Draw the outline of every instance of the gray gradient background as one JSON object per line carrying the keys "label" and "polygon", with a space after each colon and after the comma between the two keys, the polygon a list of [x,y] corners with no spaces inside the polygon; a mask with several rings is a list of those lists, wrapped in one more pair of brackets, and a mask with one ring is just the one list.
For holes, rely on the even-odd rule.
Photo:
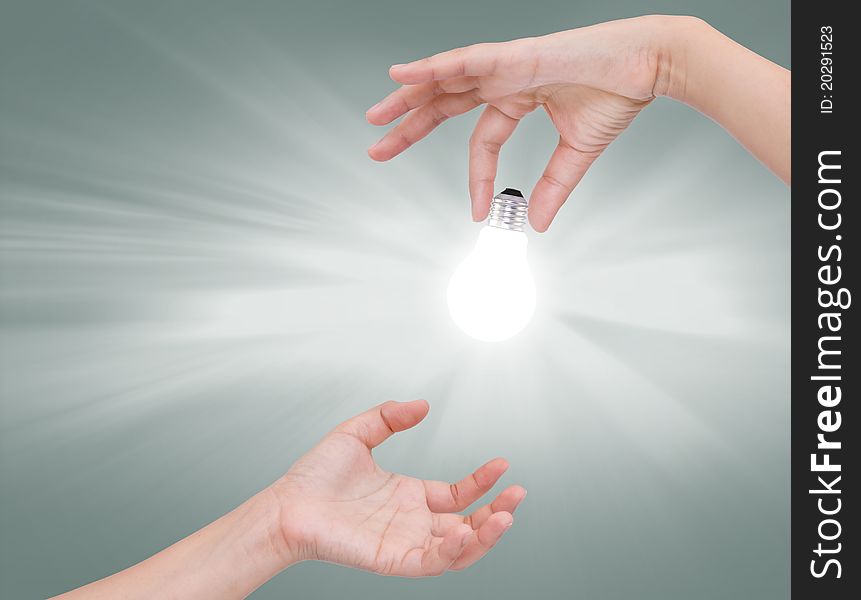
{"label": "gray gradient background", "polygon": [[[503,483],[521,482],[530,492],[511,531],[490,556],[467,572],[424,581],[389,579],[320,563],[299,564],[260,589],[258,598],[784,598],[788,596],[789,504],[789,190],[713,123],[671,100],[655,101],[593,167],[547,235],[531,235],[530,256],[539,292],[537,315],[528,330],[505,344],[472,342],[451,324],[445,302],[446,278],[475,241],[478,227],[469,221],[465,144],[477,113],[452,121],[405,155],[385,165],[368,160],[364,150],[381,132],[364,123],[363,111],[391,89],[387,66],[465,43],[515,38],[650,12],[697,14],[759,53],[789,67],[789,4],[784,1],[524,2],[520,1],[318,2],[3,2],[0,17],[0,218],[1,248],[0,590],[4,597],[39,597],[62,591],[128,566],[212,520],[273,480],[334,423],[381,400],[426,397],[433,407],[426,422],[377,451],[382,466],[429,478],[456,479],[492,456],[505,455],[513,464]],[[544,114],[529,115],[503,153],[498,184],[532,189],[557,137]]]}

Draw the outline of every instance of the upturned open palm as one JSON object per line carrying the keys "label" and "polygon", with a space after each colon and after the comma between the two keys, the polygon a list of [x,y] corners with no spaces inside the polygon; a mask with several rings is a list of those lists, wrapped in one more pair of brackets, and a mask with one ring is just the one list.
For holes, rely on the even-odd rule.
{"label": "upturned open palm", "polygon": [[371,450],[395,432],[414,426],[426,415],[429,406],[423,400],[409,403],[386,403],[340,425],[297,462],[275,487],[283,500],[285,539],[301,540],[302,548],[296,549],[298,556],[338,563],[388,575],[421,576],[440,574],[449,569],[461,569],[475,562],[491,548],[513,521],[511,514],[525,495],[525,490],[517,485],[508,488],[491,504],[466,517],[455,513],[467,507],[491,488],[508,466],[503,459],[492,460],[457,484],[422,480],[385,471],[374,462]]}

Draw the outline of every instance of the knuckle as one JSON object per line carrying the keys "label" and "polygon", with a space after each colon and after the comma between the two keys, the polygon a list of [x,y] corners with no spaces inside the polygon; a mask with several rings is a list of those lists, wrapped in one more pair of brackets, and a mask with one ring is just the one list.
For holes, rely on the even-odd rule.
{"label": "knuckle", "polygon": [[481,146],[488,154],[497,155],[501,152],[501,144],[496,142],[486,141],[481,142]]}
{"label": "knuckle", "polygon": [[442,111],[438,106],[433,106],[430,112],[431,121],[435,127],[440,125],[449,118],[447,114]]}
{"label": "knuckle", "polygon": [[498,142],[494,142],[483,138],[479,135],[475,133],[470,137],[469,144],[470,148],[474,151],[481,151],[487,154],[495,156],[500,154],[502,144]]}
{"label": "knuckle", "polygon": [[412,145],[413,141],[404,133],[399,130],[395,135],[399,142],[399,146],[406,148]]}
{"label": "knuckle", "polygon": [[401,97],[400,96],[399,100],[401,104],[400,110],[402,114],[408,112],[413,108],[407,98]]}
{"label": "knuckle", "polygon": [[460,492],[457,484],[453,483],[449,485],[451,497],[454,499],[455,503],[458,503],[460,498]]}
{"label": "knuckle", "polygon": [[544,182],[552,187],[565,191],[567,194],[567,186],[554,175],[544,173],[541,178]]}

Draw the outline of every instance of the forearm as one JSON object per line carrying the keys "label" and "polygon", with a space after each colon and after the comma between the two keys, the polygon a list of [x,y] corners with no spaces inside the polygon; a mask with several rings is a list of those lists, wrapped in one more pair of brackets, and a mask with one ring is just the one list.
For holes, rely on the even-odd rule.
{"label": "forearm", "polygon": [[681,19],[674,39],[671,43],[670,82],[665,94],[691,106],[719,123],[749,151],[786,182],[790,183],[791,149],[791,72],[745,48],[700,20],[694,19]]}
{"label": "forearm", "polygon": [[64,600],[103,598],[243,598],[293,562],[281,536],[277,504],[270,499],[268,490],[257,495],[226,515],[163,551],[136,565],[116,574],[60,596]]}

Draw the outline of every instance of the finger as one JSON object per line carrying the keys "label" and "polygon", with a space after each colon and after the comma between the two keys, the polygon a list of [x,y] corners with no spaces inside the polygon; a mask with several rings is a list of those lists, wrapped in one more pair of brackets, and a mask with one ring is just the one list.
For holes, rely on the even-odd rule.
{"label": "finger", "polygon": [[472,205],[472,216],[474,221],[480,221],[487,217],[492,199],[495,179],[501,146],[508,140],[520,120],[510,117],[495,107],[488,105],[477,122],[469,143],[469,189]]}
{"label": "finger", "polygon": [[409,402],[388,401],[346,421],[336,427],[334,431],[354,436],[361,441],[370,449],[376,447],[393,434],[410,428],[419,423],[427,414],[429,410],[429,404],[424,400],[417,400]]}
{"label": "finger", "polygon": [[465,113],[483,102],[475,92],[465,92],[458,94],[446,94],[439,96],[410,113],[404,120],[391,130],[378,142],[367,151],[372,159],[380,161],[388,160],[399,154],[424,137],[448,118]]}
{"label": "finger", "polygon": [[513,523],[513,516],[509,513],[503,511],[492,514],[475,533],[463,549],[459,556],[450,567],[453,570],[461,570],[473,564],[483,557],[494,546]]}
{"label": "finger", "polygon": [[455,513],[432,513],[432,518],[431,531],[432,535],[440,537],[444,536],[447,532],[453,528],[461,526],[465,523],[469,524],[465,516]]}
{"label": "finger", "polygon": [[543,174],[533,190],[529,203],[528,214],[530,223],[534,230],[541,232],[546,231],[560,208],[566,201],[589,167],[600,154],[601,150],[585,152],[576,149],[560,140]]}
{"label": "finger", "polygon": [[496,70],[501,53],[505,52],[506,43],[486,43],[455,49],[405,64],[392,65],[389,72],[391,78],[395,81],[402,84],[414,84],[465,76],[476,76],[480,77],[492,75]]}
{"label": "finger", "polygon": [[421,575],[439,575],[446,571],[462,553],[465,547],[474,536],[473,531],[467,525],[463,524],[446,533],[441,542],[433,545],[421,556]]}
{"label": "finger", "polygon": [[439,481],[424,481],[427,503],[430,510],[434,512],[445,513],[457,512],[465,509],[492,488],[508,467],[508,462],[502,458],[497,458],[490,461],[456,484],[451,484]]}
{"label": "finger", "polygon": [[465,522],[470,525],[473,529],[479,529],[487,520],[492,515],[498,512],[506,512],[512,515],[527,494],[526,489],[518,485],[514,485],[507,488],[502,492],[490,503],[480,508],[465,518]]}
{"label": "finger", "polygon": [[436,81],[415,85],[405,85],[390,94],[366,112],[366,118],[373,125],[386,125],[399,117],[431,100],[435,97],[445,93],[459,93],[468,91],[476,88],[476,78],[470,77],[463,77],[442,81]]}
{"label": "finger", "polygon": [[513,514],[527,494],[527,490],[518,484],[505,489],[490,503],[475,511],[470,515],[465,517],[454,513],[432,513],[432,522],[431,531],[434,536],[442,537],[451,529],[465,523],[473,529],[479,529],[492,514],[503,511]]}

